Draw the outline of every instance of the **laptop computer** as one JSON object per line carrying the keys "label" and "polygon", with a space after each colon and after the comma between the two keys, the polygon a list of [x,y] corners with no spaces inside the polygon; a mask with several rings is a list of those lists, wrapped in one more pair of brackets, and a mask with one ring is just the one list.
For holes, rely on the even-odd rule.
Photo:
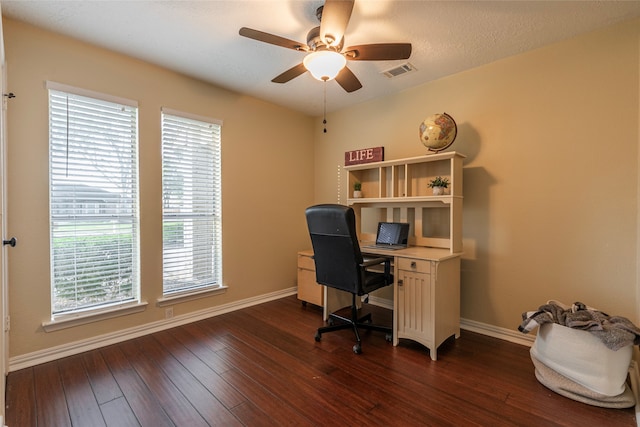
{"label": "laptop computer", "polygon": [[377,231],[376,244],[363,246],[363,248],[369,248],[393,250],[406,248],[408,245],[409,223],[384,222],[379,222]]}

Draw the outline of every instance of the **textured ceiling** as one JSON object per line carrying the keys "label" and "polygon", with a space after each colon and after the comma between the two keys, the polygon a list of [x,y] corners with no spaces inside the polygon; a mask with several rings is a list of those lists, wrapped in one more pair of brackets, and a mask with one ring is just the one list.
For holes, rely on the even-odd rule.
{"label": "textured ceiling", "polygon": [[[319,24],[314,14],[323,1],[294,0],[128,1],[23,1],[2,1],[1,6],[3,15],[141,59],[229,89],[273,102],[312,115],[321,115],[323,108],[323,83],[314,80],[308,72],[285,84],[270,83],[272,78],[303,60],[303,53],[251,40],[238,35],[239,28],[244,26],[275,34],[289,39],[305,42],[308,30]],[[357,0],[345,36],[345,46],[380,42],[412,42],[413,51],[409,61],[418,70],[389,80],[381,73],[407,61],[350,62],[349,66],[363,84],[363,89],[348,94],[335,82],[327,83],[328,112],[378,97],[407,89],[420,84],[609,25],[640,16],[640,0],[632,1],[419,1]]]}

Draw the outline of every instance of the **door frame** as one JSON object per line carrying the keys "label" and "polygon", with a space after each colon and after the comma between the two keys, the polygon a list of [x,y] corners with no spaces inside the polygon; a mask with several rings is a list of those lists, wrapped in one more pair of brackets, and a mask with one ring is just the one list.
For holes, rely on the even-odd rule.
{"label": "door frame", "polygon": [[[10,325],[8,305],[8,281],[7,258],[7,245],[2,244],[0,248],[0,323],[2,327],[2,332],[0,336],[0,400],[0,426],[4,426],[5,406],[6,377],[8,373],[9,353],[9,329]],[[0,123],[0,238],[4,241],[7,229],[6,204],[6,138],[7,134],[6,125],[8,96],[6,96],[7,73],[5,59],[2,19],[2,14],[0,9],[0,78],[1,100]]]}

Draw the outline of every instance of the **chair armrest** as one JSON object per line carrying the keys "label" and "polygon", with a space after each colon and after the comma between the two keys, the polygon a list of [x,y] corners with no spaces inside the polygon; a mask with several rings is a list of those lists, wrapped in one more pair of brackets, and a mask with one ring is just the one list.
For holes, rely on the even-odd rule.
{"label": "chair armrest", "polygon": [[388,278],[392,278],[391,267],[391,258],[379,257],[381,258],[376,258],[367,260],[363,262],[360,266],[363,271],[372,266],[384,264],[384,275]]}

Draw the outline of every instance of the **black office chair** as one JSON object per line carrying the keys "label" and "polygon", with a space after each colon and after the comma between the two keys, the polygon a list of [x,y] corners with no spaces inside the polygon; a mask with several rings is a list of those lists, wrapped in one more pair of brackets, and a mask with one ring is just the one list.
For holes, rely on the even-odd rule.
{"label": "black office chair", "polygon": [[[320,342],[322,333],[344,329],[353,328],[356,338],[356,343],[352,350],[357,354],[361,353],[361,341],[358,328],[386,332],[386,341],[392,341],[392,328],[371,324],[371,313],[359,318],[356,297],[366,295],[375,290],[393,284],[390,259],[386,258],[378,258],[364,261],[356,234],[354,210],[350,207],[334,204],[325,204],[308,207],[306,211],[307,223],[313,247],[317,282],[323,285],[352,293],[351,318],[340,316],[334,313],[330,313],[329,326],[318,328],[314,339]],[[383,272],[379,271],[370,271],[370,267],[383,265]],[[333,320],[339,320],[341,324],[334,324]]]}

